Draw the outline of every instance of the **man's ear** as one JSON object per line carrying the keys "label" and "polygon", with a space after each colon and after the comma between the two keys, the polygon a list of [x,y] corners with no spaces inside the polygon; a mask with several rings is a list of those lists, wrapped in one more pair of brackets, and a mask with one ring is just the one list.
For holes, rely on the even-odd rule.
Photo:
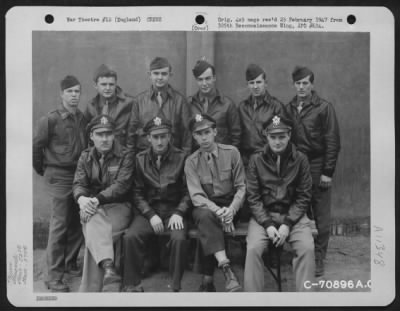
{"label": "man's ear", "polygon": [[151,142],[151,138],[150,134],[147,134],[147,139],[150,144]]}

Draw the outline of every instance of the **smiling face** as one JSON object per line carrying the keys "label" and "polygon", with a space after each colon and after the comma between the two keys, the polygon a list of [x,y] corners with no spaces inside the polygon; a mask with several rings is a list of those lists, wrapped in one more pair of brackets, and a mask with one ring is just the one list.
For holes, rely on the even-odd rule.
{"label": "smiling face", "polygon": [[100,128],[92,131],[90,135],[90,139],[93,141],[94,145],[98,152],[103,153],[105,153],[112,149],[114,138],[114,132],[108,129]]}
{"label": "smiling face", "polygon": [[171,70],[170,72],[170,67],[163,67],[165,68],[156,69],[152,70],[148,73],[153,86],[157,89],[160,89],[166,87],[172,74]]}
{"label": "smiling face", "polygon": [[249,80],[247,83],[247,85],[252,95],[255,97],[263,96],[265,93],[267,85],[267,83],[265,79],[265,74],[261,74],[253,80]]}
{"label": "smiling face", "polygon": [[199,87],[200,92],[204,95],[207,95],[215,91],[216,78],[212,70],[212,68],[207,68],[201,75],[196,78],[197,83]]}
{"label": "smiling face", "polygon": [[277,133],[267,133],[267,141],[270,148],[275,154],[279,154],[283,153],[286,149],[288,145],[291,136],[290,132],[279,132]]}
{"label": "smiling face", "polygon": [[310,75],[302,79],[298,80],[294,82],[294,86],[296,90],[297,96],[301,98],[305,98],[311,96],[312,91],[314,86],[312,82],[310,80]]}
{"label": "smiling face", "polygon": [[160,155],[164,154],[168,149],[169,144],[171,136],[170,131],[166,129],[162,129],[164,130],[155,130],[150,132],[147,136],[147,138],[151,145],[152,149],[153,150],[155,154]]}
{"label": "smiling face", "polygon": [[79,103],[81,91],[81,87],[79,84],[72,87],[64,89],[60,94],[64,107],[68,110],[72,108],[73,109],[77,108],[77,107]]}
{"label": "smiling face", "polygon": [[114,77],[98,77],[96,84],[95,82],[95,87],[99,95],[106,99],[110,99],[111,98],[115,95],[116,91],[116,78]]}

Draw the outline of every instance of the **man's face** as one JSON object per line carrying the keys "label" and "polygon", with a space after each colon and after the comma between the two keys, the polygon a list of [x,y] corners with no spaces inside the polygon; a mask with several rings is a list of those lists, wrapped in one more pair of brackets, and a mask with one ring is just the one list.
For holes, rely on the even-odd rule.
{"label": "man's face", "polygon": [[202,150],[207,151],[211,151],[213,147],[217,133],[217,129],[209,127],[202,130],[194,131],[193,136],[196,141]]}
{"label": "man's face", "polygon": [[152,83],[152,85],[156,88],[161,88],[165,87],[168,83],[171,76],[172,76],[172,72],[170,72],[170,68],[169,67],[165,67],[165,68],[156,69],[149,72],[150,79]]}
{"label": "man's face", "polygon": [[294,82],[294,86],[296,90],[297,94],[298,97],[303,98],[308,97],[310,96],[313,89],[313,83],[309,81],[310,77],[311,76],[308,76],[304,78],[296,81]]}
{"label": "man's face", "polygon": [[63,104],[66,108],[77,108],[78,104],[79,104],[81,91],[81,85],[77,85],[63,90],[60,94]]}
{"label": "man's face", "polygon": [[214,91],[215,87],[216,79],[215,75],[213,75],[212,70],[212,68],[208,68],[208,69],[204,71],[201,75],[196,78],[197,83],[199,87],[200,92],[205,95],[209,94]]}
{"label": "man's face", "polygon": [[280,154],[284,152],[289,142],[290,138],[290,132],[280,132],[278,133],[267,133],[267,138],[268,144],[271,150],[276,154]]}
{"label": "man's face", "polygon": [[98,77],[96,84],[95,82],[95,87],[99,95],[106,99],[110,99],[111,98],[115,95],[116,91],[116,81],[115,77]]}
{"label": "man's face", "polygon": [[166,131],[159,132],[161,131],[154,131],[149,134],[147,136],[152,148],[155,154],[160,155],[164,154],[167,151],[171,136],[169,131],[166,130]]}
{"label": "man's face", "polygon": [[105,153],[112,149],[114,139],[114,135],[112,131],[99,128],[101,129],[96,129],[92,131],[90,135],[90,139],[93,141],[94,145],[98,152],[103,153]]}
{"label": "man's face", "polygon": [[247,84],[250,91],[253,96],[256,97],[262,96],[264,95],[266,90],[267,84],[266,80],[264,78],[264,74],[261,74],[253,80],[248,81]]}

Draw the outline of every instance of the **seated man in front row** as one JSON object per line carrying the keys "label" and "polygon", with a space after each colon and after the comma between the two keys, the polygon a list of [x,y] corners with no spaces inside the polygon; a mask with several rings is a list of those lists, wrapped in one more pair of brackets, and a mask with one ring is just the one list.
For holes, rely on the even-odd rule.
{"label": "seated man in front row", "polygon": [[225,251],[224,232],[234,231],[233,218],[243,204],[246,190],[244,170],[239,151],[233,146],[215,143],[215,138],[217,134],[216,121],[211,117],[205,114],[196,114],[194,118],[190,121],[189,126],[194,138],[200,147],[197,151],[188,157],[185,166],[185,171],[189,193],[194,206],[193,215],[193,220],[199,231],[199,238],[204,255],[204,277],[199,291],[215,291],[213,278],[215,258],[218,262],[218,267],[222,269],[226,281],[225,285],[226,291],[232,292],[242,290],[240,285],[230,266],[230,262]]}
{"label": "seated man in front row", "polygon": [[245,291],[254,292],[264,291],[264,266],[262,255],[269,243],[273,243],[276,247],[282,246],[286,240],[290,243],[296,254],[293,260],[293,268],[295,275],[297,291],[305,291],[304,281],[313,281],[315,269],[314,250],[314,244],[309,220],[306,213],[311,201],[312,182],[309,164],[305,155],[297,150],[294,145],[290,143],[291,131],[291,121],[276,115],[265,122],[263,127],[267,140],[267,145],[263,151],[255,154],[250,158],[247,179],[248,194],[247,198],[252,215],[249,223],[247,241],[247,249],[244,282]]}
{"label": "seated man in front row", "polygon": [[136,170],[134,178],[134,190],[135,218],[124,237],[124,250],[125,254],[124,277],[125,292],[144,292],[141,282],[141,273],[143,268],[145,251],[150,239],[154,234],[158,235],[165,231],[170,231],[170,240],[167,245],[170,253],[169,262],[169,271],[172,279],[171,290],[177,293],[181,288],[181,281],[186,264],[188,243],[187,236],[187,224],[186,215],[190,205],[190,200],[184,178],[185,153],[181,150],[176,148],[170,143],[171,137],[171,122],[162,117],[156,117],[147,122],[144,128],[151,147],[136,155]]}
{"label": "seated man in front row", "polygon": [[73,194],[80,207],[81,220],[86,246],[83,274],[80,291],[120,291],[121,279],[115,269],[113,243],[129,224],[131,220],[131,206],[128,193],[132,186],[132,176],[134,167],[133,160],[128,157],[114,136],[115,124],[112,118],[106,115],[100,115],[92,120],[88,127],[94,146],[83,151],[78,162],[73,185]]}

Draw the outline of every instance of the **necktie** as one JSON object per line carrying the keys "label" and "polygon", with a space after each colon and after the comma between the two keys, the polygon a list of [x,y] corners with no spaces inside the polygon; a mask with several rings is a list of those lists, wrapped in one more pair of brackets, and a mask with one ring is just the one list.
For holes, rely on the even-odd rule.
{"label": "necktie", "polygon": [[99,173],[100,180],[102,180],[102,174],[103,176],[102,172],[105,158],[104,154],[101,154],[99,161],[100,166]]}
{"label": "necktie", "polygon": [[300,101],[297,107],[297,110],[299,114],[300,114],[303,107],[304,102],[302,101]]}
{"label": "necktie", "polygon": [[207,152],[206,154],[207,158],[207,162],[209,166],[211,173],[212,176],[216,176],[216,171],[215,164],[214,162],[212,153]]}
{"label": "necktie", "polygon": [[203,104],[203,112],[206,113],[207,113],[209,104],[208,102],[208,98],[205,98]]}
{"label": "necktie", "polygon": [[103,108],[102,109],[102,114],[108,115],[109,113],[109,104],[107,100],[104,104]]}
{"label": "necktie", "polygon": [[161,94],[161,92],[158,92],[157,95],[157,101],[160,108],[162,107],[163,100]]}
{"label": "necktie", "polygon": [[254,102],[253,106],[254,110],[255,111],[258,105],[257,99],[255,98],[254,97]]}
{"label": "necktie", "polygon": [[276,162],[277,168],[277,173],[279,177],[280,175],[280,155],[278,155],[277,158]]}
{"label": "necktie", "polygon": [[157,158],[156,163],[156,167],[157,165],[158,170],[160,170],[161,164],[161,155],[158,155]]}

